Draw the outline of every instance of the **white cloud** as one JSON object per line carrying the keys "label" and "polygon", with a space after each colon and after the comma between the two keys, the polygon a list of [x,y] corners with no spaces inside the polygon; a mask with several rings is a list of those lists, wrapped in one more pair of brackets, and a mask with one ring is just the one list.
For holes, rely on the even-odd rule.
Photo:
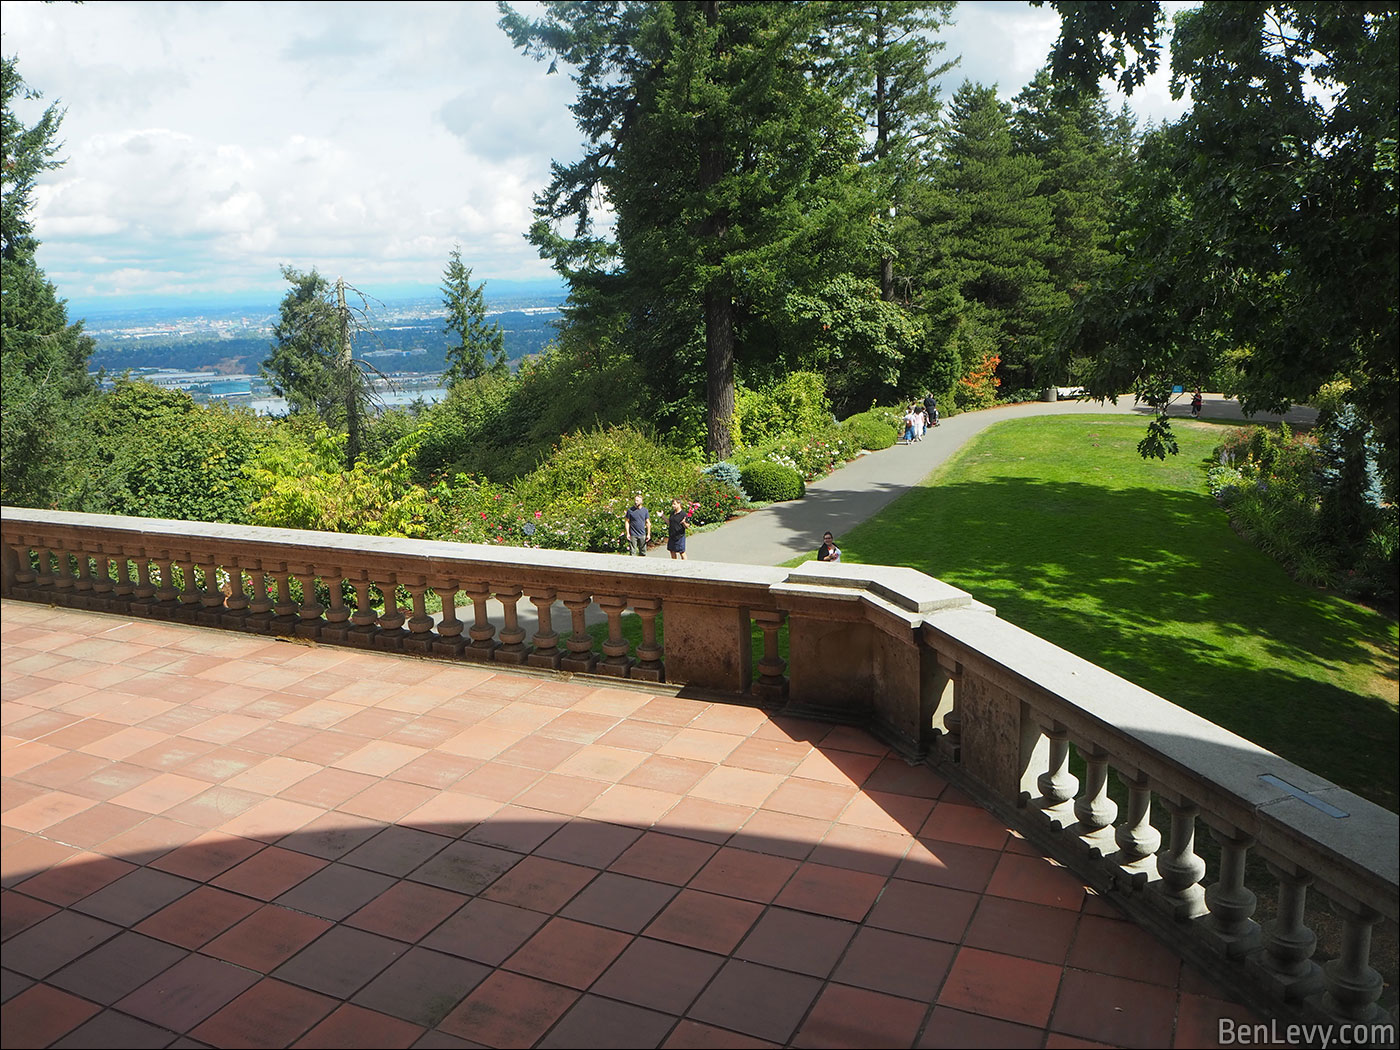
{"label": "white cloud", "polygon": [[[344,275],[364,287],[397,282],[436,285],[452,245],[461,243],[465,261],[483,278],[548,277],[551,271],[523,237],[532,217],[532,198],[548,181],[551,158],[566,162],[580,155],[579,136],[568,111],[575,85],[516,51],[497,26],[495,5],[416,2],[381,4],[111,2],[76,5],[3,0],[4,47],[30,85],[68,108],[62,131],[66,166],[47,175],[34,198],[41,264],[68,297],[278,288],[282,263]],[[1057,31],[1054,13],[1016,4],[963,4],[947,51],[965,56],[946,93],[965,77],[999,84],[1008,98],[1036,71]]]}

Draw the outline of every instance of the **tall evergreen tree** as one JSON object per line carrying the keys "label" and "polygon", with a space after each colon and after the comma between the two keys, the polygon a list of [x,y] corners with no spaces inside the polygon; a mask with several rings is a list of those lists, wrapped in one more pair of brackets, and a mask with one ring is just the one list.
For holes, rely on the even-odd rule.
{"label": "tall evergreen tree", "polygon": [[31,218],[32,192],[40,174],[59,166],[57,135],[64,111],[51,104],[33,126],[27,127],[12,108],[16,100],[40,97],[21,78],[14,58],[2,58],[0,89],[3,93],[3,128],[0,132],[0,180],[0,363],[0,502],[35,505],[53,502],[59,495],[63,440],[70,432],[76,402],[95,388],[86,367],[94,342],[82,332],[82,322],[69,323],[66,304],[38,266]]}
{"label": "tall evergreen tree", "polygon": [[[878,278],[883,300],[896,299],[897,259],[901,242],[908,238],[910,220],[906,213],[912,185],[920,176],[932,144],[939,107],[938,79],[956,65],[958,60],[939,61],[946,44],[935,35],[952,20],[954,1],[920,2],[913,0],[867,0],[832,5],[830,77],[833,87],[863,119],[866,143],[861,159],[876,182],[874,191],[883,211]],[[907,299],[908,274],[900,273],[906,288]]]}
{"label": "tall evergreen tree", "polygon": [[[552,184],[538,198],[534,241],[578,290],[624,302],[629,323],[622,335],[660,392],[685,388],[704,376],[708,452],[722,458],[730,449],[737,361],[760,368],[783,350],[774,340],[788,292],[817,286],[834,260],[865,254],[872,203],[851,179],[859,141],[851,114],[811,76],[825,11],[820,5],[701,2],[548,3],[544,18],[532,22],[503,6],[502,26],[526,53],[575,66],[579,93],[573,110],[589,144],[581,161],[555,166]],[[602,239],[591,220],[600,201],[615,215],[615,241]],[[573,236],[560,235],[554,224],[574,219]]]}
{"label": "tall evergreen tree", "polygon": [[[1057,290],[1077,299],[1116,257],[1113,248],[1115,214],[1121,189],[1120,182],[1133,146],[1131,116],[1110,114],[1100,91],[1071,93],[1055,85],[1048,69],[1042,69],[1016,97],[1012,123],[1013,142],[1017,152],[1037,158],[1042,176],[1036,193],[1049,203],[1052,226],[1050,276]],[[1126,137],[1121,123],[1128,120]]]}
{"label": "tall evergreen tree", "polygon": [[1000,383],[1011,388],[1033,385],[1046,347],[1046,334],[1057,312],[1067,306],[1067,297],[1054,287],[1049,268],[1053,256],[1050,202],[1038,193],[1043,177],[1038,159],[1014,149],[1008,106],[998,100],[994,88],[964,82],[953,98],[923,208],[927,261],[925,281],[930,290],[928,305],[937,337],[958,347],[964,370],[979,368],[990,357],[998,358]]}
{"label": "tall evergreen tree", "polygon": [[490,371],[500,373],[506,370],[504,336],[501,324],[488,322],[484,294],[485,282],[473,287],[471,283],[472,270],[463,265],[459,246],[453,248],[443,275],[443,303],[448,313],[444,331],[455,337],[456,345],[449,344],[446,353],[450,365],[444,377],[449,385],[462,380],[478,378]]}
{"label": "tall evergreen tree", "polygon": [[282,275],[292,286],[281,302],[269,357],[262,362],[262,372],[276,394],[287,399],[291,413],[315,413],[330,425],[347,430],[347,469],[352,469],[360,452],[362,428],[374,398],[366,372],[373,369],[353,356],[353,335],[366,329],[367,297],[351,288],[360,301],[358,308],[347,303],[345,282],[339,278],[333,286],[313,268],[308,274],[284,265]]}

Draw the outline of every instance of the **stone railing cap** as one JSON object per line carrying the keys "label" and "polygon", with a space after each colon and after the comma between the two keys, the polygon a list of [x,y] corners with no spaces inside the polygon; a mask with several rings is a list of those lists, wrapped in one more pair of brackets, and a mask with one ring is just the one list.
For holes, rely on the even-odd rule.
{"label": "stone railing cap", "polygon": [[816,562],[812,561],[792,570],[784,582],[795,585],[806,585],[868,591],[909,612],[927,614],[946,609],[971,606],[974,599],[966,592],[908,567]]}

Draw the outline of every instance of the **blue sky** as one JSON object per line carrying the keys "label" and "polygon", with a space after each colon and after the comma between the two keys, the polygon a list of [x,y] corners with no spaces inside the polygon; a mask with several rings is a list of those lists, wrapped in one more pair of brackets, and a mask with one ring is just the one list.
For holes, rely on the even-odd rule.
{"label": "blue sky", "polygon": [[[376,294],[432,294],[454,243],[478,279],[549,280],[554,275],[521,235],[530,223],[531,198],[547,181],[550,160],[576,157],[580,139],[566,106],[574,99],[571,80],[516,52],[498,27],[494,3],[139,3],[53,4],[8,0],[0,4],[4,54],[17,57],[26,82],[67,109],[62,131],[64,167],[46,175],[35,197],[41,266],[75,307],[139,300],[222,298],[274,299],[281,294],[281,264],[344,276]],[[998,84],[1003,97],[1012,97],[1043,63],[1059,27],[1054,11],[1010,3],[963,3],[944,38],[963,63],[943,84],[946,98],[963,78]],[[1161,76],[1130,100],[1140,118],[1162,120],[1179,115]]]}

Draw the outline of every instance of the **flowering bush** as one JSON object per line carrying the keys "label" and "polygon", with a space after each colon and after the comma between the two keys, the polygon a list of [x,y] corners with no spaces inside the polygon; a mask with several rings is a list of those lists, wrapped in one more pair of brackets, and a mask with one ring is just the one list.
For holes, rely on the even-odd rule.
{"label": "flowering bush", "polygon": [[691,489],[689,496],[692,506],[692,522],[696,525],[705,525],[725,521],[741,509],[745,501],[744,495],[738,486],[716,476],[702,475]]}

